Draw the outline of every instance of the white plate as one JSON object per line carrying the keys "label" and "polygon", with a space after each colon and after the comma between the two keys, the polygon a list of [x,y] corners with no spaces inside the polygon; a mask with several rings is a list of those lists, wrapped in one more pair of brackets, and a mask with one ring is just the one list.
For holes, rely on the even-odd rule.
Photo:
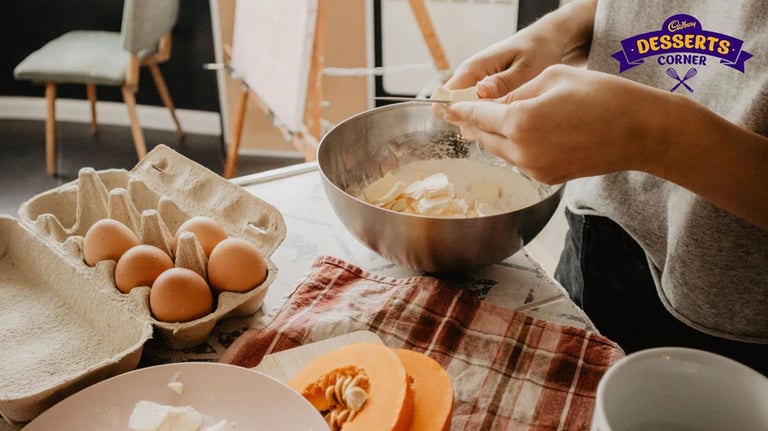
{"label": "white plate", "polygon": [[[128,419],[136,403],[142,399],[166,405],[190,406],[205,416],[202,429],[225,419],[236,424],[236,431],[262,430],[320,431],[329,429],[318,411],[303,397],[286,385],[264,374],[241,367],[217,363],[189,362],[163,365],[134,370],[100,382],[72,395],[50,408],[24,427],[24,431],[76,430],[81,431],[128,431]],[[175,379],[183,384],[183,393],[179,395],[168,387],[168,383]]]}

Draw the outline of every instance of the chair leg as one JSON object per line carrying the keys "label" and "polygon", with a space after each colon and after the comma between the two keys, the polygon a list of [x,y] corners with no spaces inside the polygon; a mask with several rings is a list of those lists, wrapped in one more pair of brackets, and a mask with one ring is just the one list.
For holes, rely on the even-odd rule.
{"label": "chair leg", "polygon": [[243,88],[238,104],[231,133],[230,143],[227,154],[224,172],[224,178],[231,179],[235,174],[239,148],[242,132],[247,105],[249,91],[247,88]]}
{"label": "chair leg", "polygon": [[137,154],[139,160],[143,159],[147,152],[143,132],[139,124],[136,108],[136,102],[133,88],[123,85],[122,90],[123,98],[128,110],[132,133]]}
{"label": "chair leg", "polygon": [[46,133],[46,167],[47,175],[53,177],[56,173],[56,136],[55,113],[56,91],[56,84],[48,81],[45,92],[47,102]]}
{"label": "chair leg", "polygon": [[87,96],[90,103],[91,115],[91,130],[92,134],[96,134],[97,130],[97,123],[96,102],[97,98],[96,93],[96,89],[95,84],[86,84]]}
{"label": "chair leg", "polygon": [[163,77],[157,63],[150,63],[149,66],[151,73],[159,93],[165,105],[169,110],[177,129],[177,133],[180,137],[184,135],[184,133],[176,114],[175,108]]}

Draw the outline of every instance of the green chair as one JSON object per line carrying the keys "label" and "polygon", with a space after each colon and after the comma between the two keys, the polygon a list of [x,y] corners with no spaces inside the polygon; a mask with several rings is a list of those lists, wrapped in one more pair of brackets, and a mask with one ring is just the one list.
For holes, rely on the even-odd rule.
{"label": "green chair", "polygon": [[56,172],[55,104],[57,84],[85,84],[91,108],[91,131],[96,132],[96,85],[117,86],[121,87],[123,98],[128,110],[132,134],[138,158],[143,158],[146,153],[146,144],[137,116],[135,94],[138,88],[140,66],[148,66],[164,104],[169,109],[180,137],[184,134],[176,115],[173,103],[158,65],[169,60],[171,49],[171,31],[177,20],[179,0],[125,0],[120,32],[75,30],[68,32],[48,43],[24,59],[14,70],[14,77],[19,80],[28,80],[44,84],[47,103],[46,132],[46,168],[49,176],[54,176]]}

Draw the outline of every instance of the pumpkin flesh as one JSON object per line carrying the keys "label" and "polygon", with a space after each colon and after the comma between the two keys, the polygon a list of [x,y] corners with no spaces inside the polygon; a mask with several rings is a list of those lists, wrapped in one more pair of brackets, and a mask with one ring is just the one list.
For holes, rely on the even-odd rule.
{"label": "pumpkin flesh", "polygon": [[[414,409],[413,396],[405,368],[397,354],[386,346],[375,343],[352,343],[321,355],[309,363],[290,380],[289,385],[310,401],[329,420],[331,413],[349,411],[339,427],[329,422],[331,429],[340,429],[342,425],[344,431],[368,431],[373,430],[390,431],[408,431],[412,421]],[[357,394],[355,403],[362,405],[359,409],[348,408],[336,394],[353,393]],[[336,389],[336,385],[351,384],[350,378],[357,379],[354,390],[349,386],[348,391]]]}

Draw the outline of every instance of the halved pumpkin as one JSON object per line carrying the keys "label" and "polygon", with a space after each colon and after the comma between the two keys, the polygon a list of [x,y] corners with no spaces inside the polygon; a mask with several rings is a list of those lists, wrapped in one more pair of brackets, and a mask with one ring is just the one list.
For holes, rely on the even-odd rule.
{"label": "halved pumpkin", "polygon": [[308,363],[288,384],[310,401],[324,416],[333,430],[356,431],[369,431],[373,430],[390,431],[405,431],[409,430],[413,415],[414,407],[413,397],[405,367],[395,352],[382,344],[370,343],[353,343],[324,354]]}
{"label": "halved pumpkin", "polygon": [[409,377],[414,399],[414,412],[410,431],[445,431],[450,429],[454,396],[452,382],[449,375],[438,362],[425,354],[405,349],[394,349],[404,366]]}

